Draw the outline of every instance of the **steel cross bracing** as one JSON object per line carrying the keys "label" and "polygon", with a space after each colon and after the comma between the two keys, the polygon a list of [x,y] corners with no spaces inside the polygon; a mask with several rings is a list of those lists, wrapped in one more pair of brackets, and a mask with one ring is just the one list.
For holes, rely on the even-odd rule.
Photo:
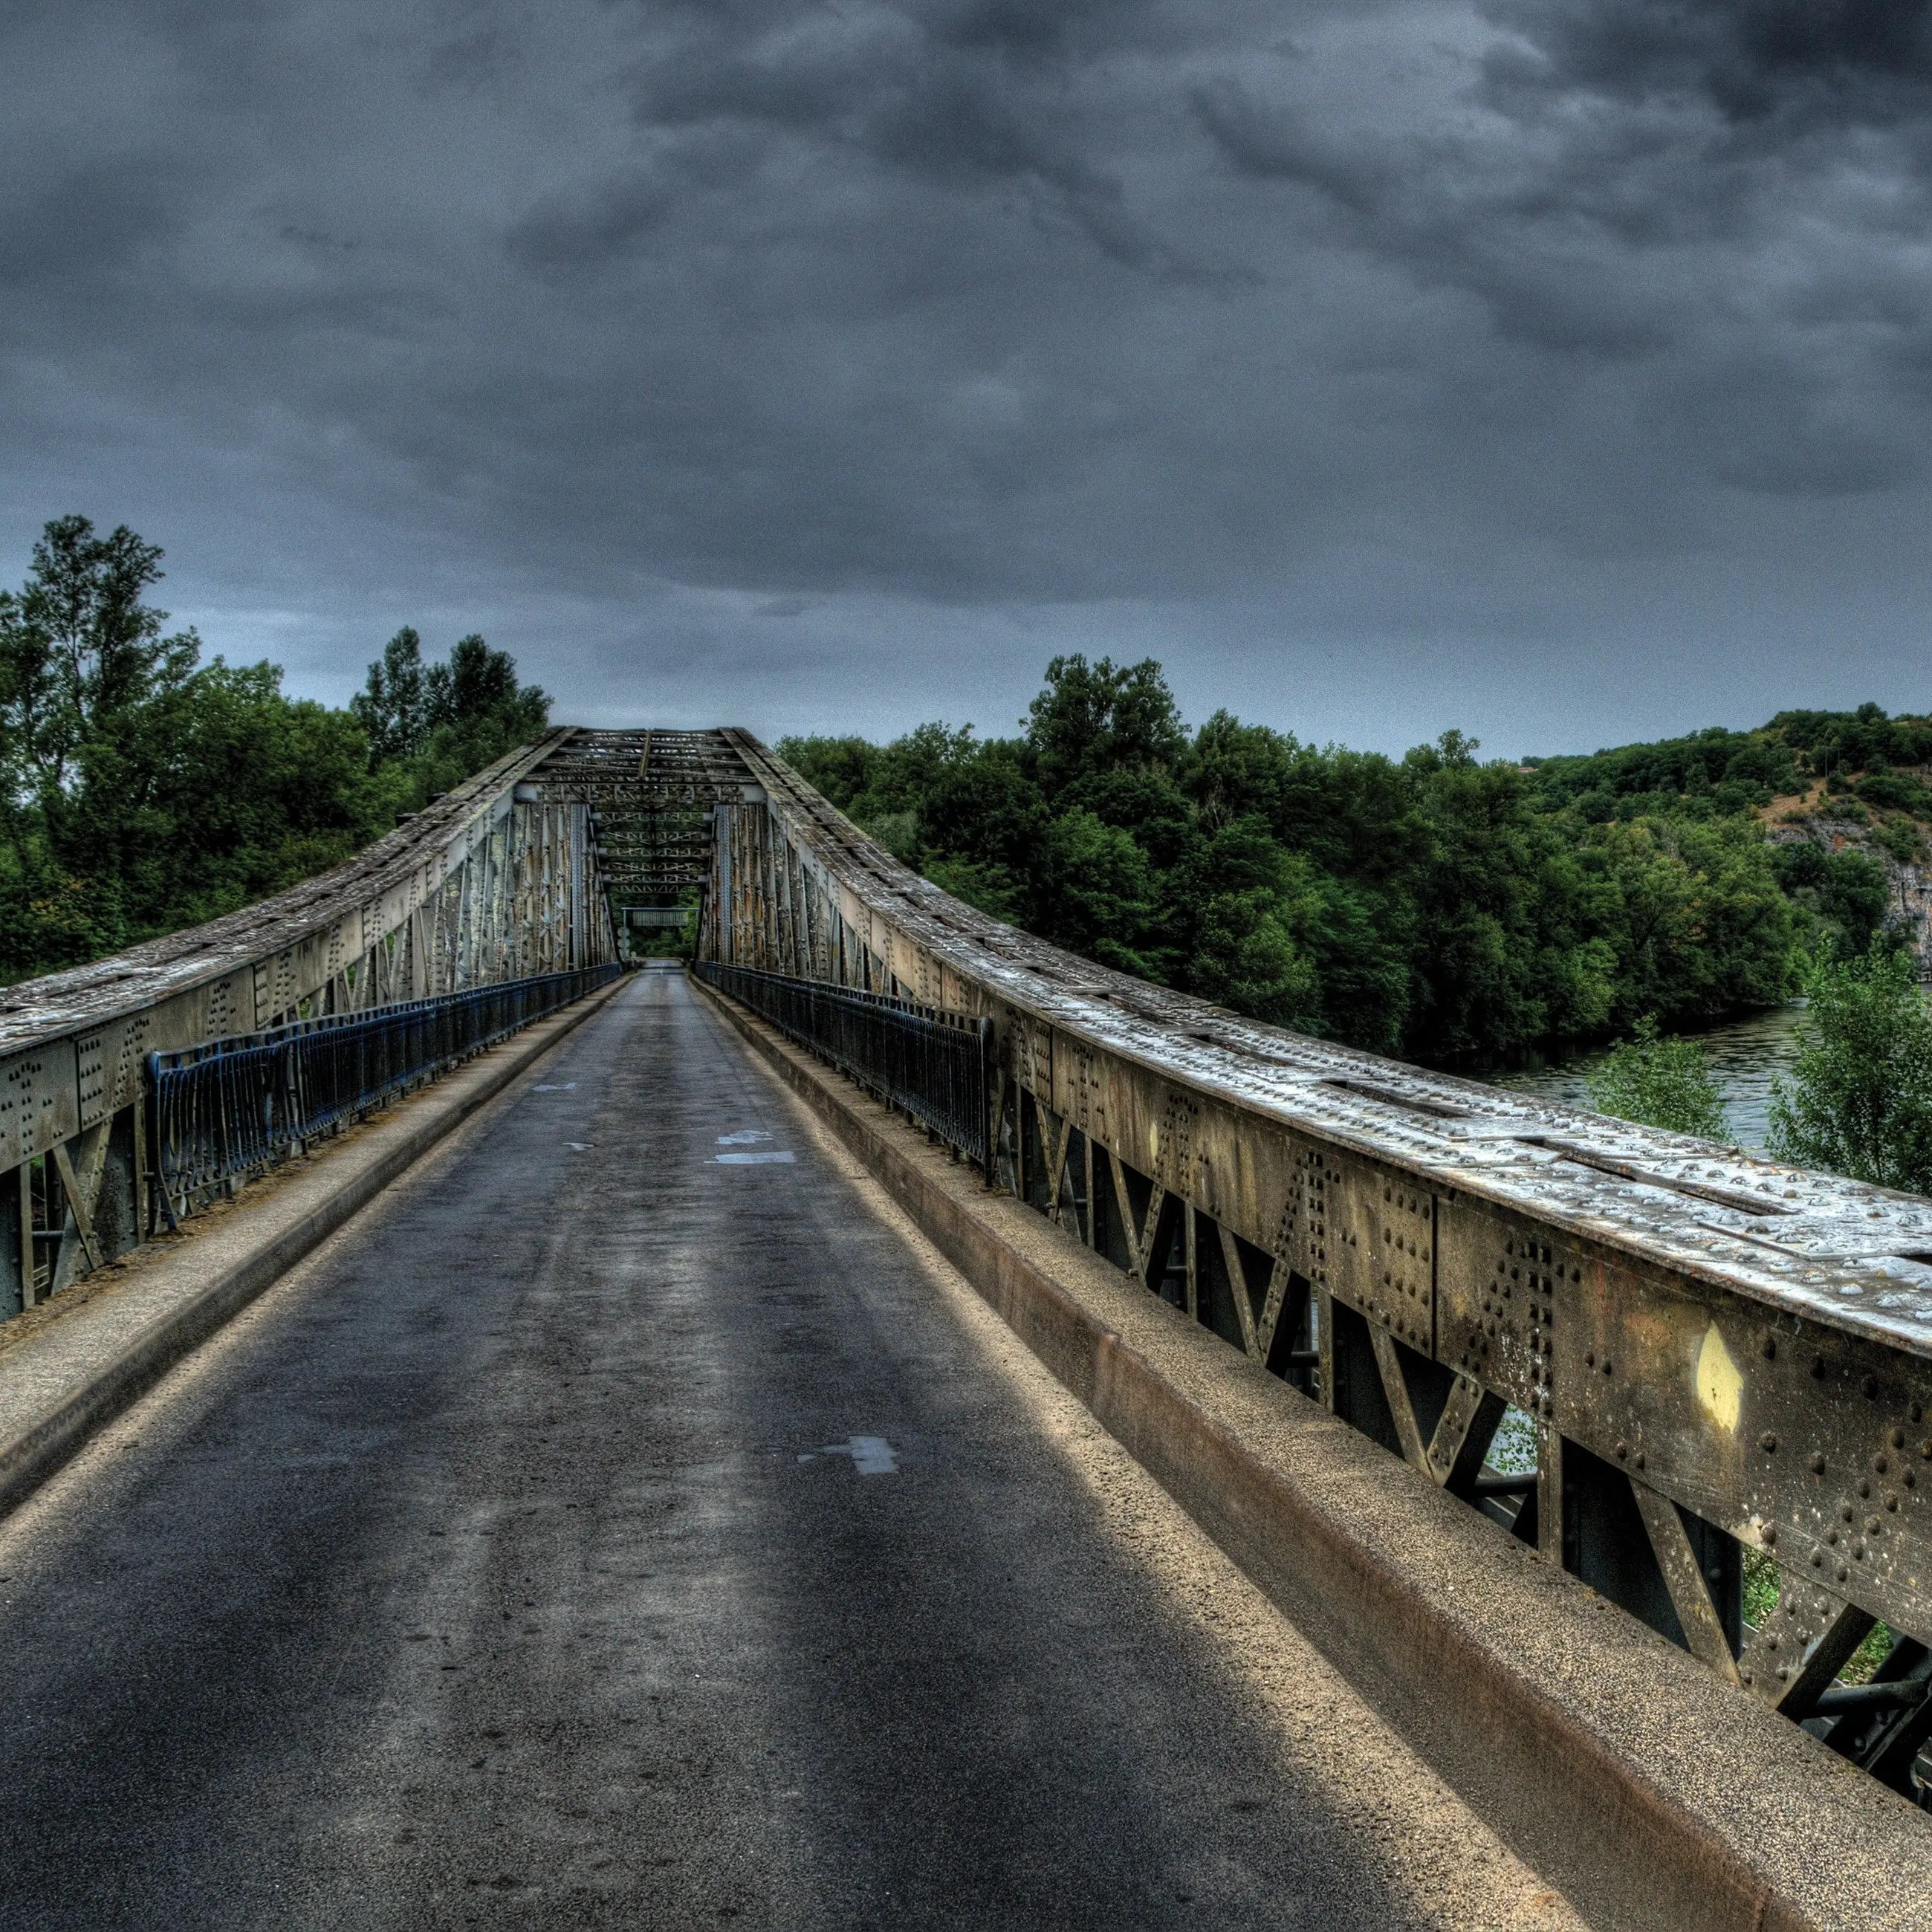
{"label": "steel cross bracing", "polygon": [[347,863],[256,906],[80,968],[14,986],[0,995],[0,1315],[28,1306],[134,1245],[152,1227],[157,1207],[142,1086],[146,1058],[311,1019],[601,965],[616,958],[616,942],[586,808],[534,796],[521,782],[526,772],[572,740],[561,730],[508,757],[438,800]]}
{"label": "steel cross bracing", "polygon": [[696,896],[707,877],[712,842],[712,813],[722,801],[742,802],[756,787],[741,755],[716,731],[640,730],[578,733],[534,767],[530,777],[546,796],[568,799],[590,807],[608,888],[614,907],[675,905]]}
{"label": "steel cross bracing", "polygon": [[[745,733],[724,733],[756,783],[756,796],[722,805],[699,941],[700,957],[890,993],[994,1022],[1001,1082],[995,1130],[1003,1184],[1444,1486],[1902,1790],[1932,1724],[1932,1204],[1287,1034],[1071,956],[953,900],[897,863]],[[1850,1694],[1834,1679],[1877,1618],[1901,1636],[1872,1690]],[[1744,1552],[1774,1566],[1778,1606],[1752,1628],[1742,1617]],[[1521,1455],[1497,1432],[1510,1411]]]}

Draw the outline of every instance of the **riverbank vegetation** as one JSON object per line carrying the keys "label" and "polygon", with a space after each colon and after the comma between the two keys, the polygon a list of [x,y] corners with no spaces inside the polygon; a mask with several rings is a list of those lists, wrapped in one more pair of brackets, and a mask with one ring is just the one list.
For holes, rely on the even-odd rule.
{"label": "riverbank vegetation", "polygon": [[1771,1148],[1776,1157],[1908,1192],[1932,1193],[1932,1019],[1913,961],[1907,955],[1878,944],[1862,958],[1817,962],[1807,978],[1808,1006],[1798,1054],[1789,1083],[1780,1082],[1772,1098]]}
{"label": "riverbank vegetation", "polygon": [[961,898],[1081,953],[1283,1024],[1431,1064],[1478,1065],[1630,1030],[1646,1017],[1676,1031],[1791,998],[1812,953],[1863,951],[1886,928],[1891,896],[1884,862],[1798,823],[1807,798],[1838,800],[1922,836],[1932,797],[1912,765],[1932,755],[1932,724],[1881,713],[1786,713],[1759,732],[1724,732],[1521,765],[1482,759],[1478,744],[1453,731],[1398,758],[1310,743],[1224,710],[1188,729],[1156,664],[1055,658],[1018,736],[996,739],[934,723],[884,746],[848,737],[788,738],[778,748],[806,776],[899,856]]}
{"label": "riverbank vegetation", "polygon": [[243,906],[336,864],[388,830],[406,812],[544,728],[548,699],[518,682],[512,661],[475,636],[460,641],[445,662],[424,665],[416,632],[400,632],[348,711],[288,697],[277,666],[206,662],[193,631],[172,632],[147,596],[161,577],[161,552],[123,526],[103,536],[86,518],[70,516],[46,525],[22,590],[0,594],[0,980],[10,981],[86,961]]}
{"label": "riverbank vegetation", "polygon": [[1654,1018],[1647,1016],[1636,1022],[1632,1037],[1615,1045],[1586,1079],[1591,1101],[1600,1113],[1718,1142],[1730,1138],[1730,1128],[1720,1092],[1702,1045],[1696,1040],[1663,1036]]}

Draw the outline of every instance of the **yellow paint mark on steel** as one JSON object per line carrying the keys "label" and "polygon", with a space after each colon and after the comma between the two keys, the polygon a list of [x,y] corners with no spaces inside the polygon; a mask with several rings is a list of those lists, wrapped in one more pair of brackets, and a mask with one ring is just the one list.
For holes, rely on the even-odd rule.
{"label": "yellow paint mark on steel", "polygon": [[1695,1372],[1699,1400],[1710,1420],[1727,1432],[1735,1432],[1738,1424],[1742,1379],[1714,1322],[1708,1326],[1698,1354]]}

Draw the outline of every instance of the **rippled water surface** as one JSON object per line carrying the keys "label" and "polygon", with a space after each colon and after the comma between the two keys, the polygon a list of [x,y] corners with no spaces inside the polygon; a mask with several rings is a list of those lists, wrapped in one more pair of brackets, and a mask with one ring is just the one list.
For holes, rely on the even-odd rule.
{"label": "rippled water surface", "polygon": [[[1769,1129],[1768,1104],[1774,1080],[1788,1072],[1797,1052],[1803,1004],[1796,1002],[1700,1035],[1738,1144],[1754,1152],[1764,1152]],[[1492,1083],[1588,1108],[1592,1104],[1586,1082],[1586,1074],[1604,1058],[1602,1052],[1592,1052],[1570,1060],[1495,1076]]]}

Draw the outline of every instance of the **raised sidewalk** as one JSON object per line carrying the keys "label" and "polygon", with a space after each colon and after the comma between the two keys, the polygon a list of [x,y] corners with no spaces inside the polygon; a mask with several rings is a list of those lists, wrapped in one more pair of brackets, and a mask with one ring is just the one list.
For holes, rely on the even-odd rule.
{"label": "raised sidewalk", "polygon": [[0,1513],[15,1507],[172,1366],[369,1203],[422,1156],[529,1070],[551,1046],[631,982],[628,975],[489,1048],[442,1078],[243,1190],[234,1202],[186,1222],[181,1234],[156,1238],[41,1306],[0,1326]]}

